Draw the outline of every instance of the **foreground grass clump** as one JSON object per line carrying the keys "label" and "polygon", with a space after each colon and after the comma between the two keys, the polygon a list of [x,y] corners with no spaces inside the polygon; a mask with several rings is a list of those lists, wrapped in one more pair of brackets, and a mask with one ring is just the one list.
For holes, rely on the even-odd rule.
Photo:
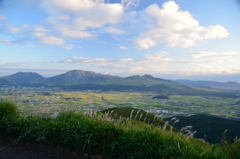
{"label": "foreground grass clump", "polygon": [[4,101],[0,100],[0,119],[4,117],[9,115],[13,115],[17,114],[17,109],[16,105],[11,102],[7,101]]}
{"label": "foreground grass clump", "polygon": [[[67,112],[62,112],[56,118],[49,117],[27,116],[4,116],[0,118],[0,135],[4,137],[12,137],[18,141],[21,140],[32,142],[36,142],[44,145],[56,147],[63,149],[70,150],[74,152],[82,152],[94,155],[98,155],[104,158],[115,158],[119,159],[136,158],[147,158],[151,159],[156,158],[192,158],[207,159],[211,158],[218,159],[218,158],[229,159],[236,158],[237,154],[236,148],[240,147],[239,140],[236,140],[235,145],[228,144],[227,146],[216,146],[201,142],[198,142],[192,138],[183,134],[154,127],[144,123],[141,128],[132,124],[136,120],[118,119],[117,121],[109,115],[105,114],[89,113],[84,114],[73,111],[69,111]],[[231,150],[231,153],[227,153]]]}

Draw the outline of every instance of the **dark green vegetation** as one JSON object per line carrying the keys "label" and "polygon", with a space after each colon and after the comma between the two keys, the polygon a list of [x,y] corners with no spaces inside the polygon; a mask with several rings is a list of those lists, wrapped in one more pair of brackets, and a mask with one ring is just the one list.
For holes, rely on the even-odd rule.
{"label": "dark green vegetation", "polygon": [[[3,115],[0,119],[0,135],[3,137],[11,137],[17,141],[21,140],[70,150],[76,152],[84,152],[90,154],[100,155],[104,158],[117,158],[122,159],[133,158],[146,158],[150,159],[161,158],[187,158],[210,159],[216,158],[229,159],[239,158],[240,154],[239,150],[240,146],[240,139],[236,140],[233,144],[229,144],[225,139],[222,146],[211,145],[182,134],[157,128],[142,122],[141,128],[139,125],[137,127],[132,124],[130,119],[125,119],[117,121],[117,122],[106,114],[101,114],[99,115],[95,113],[83,114],[77,113],[73,111],[63,112],[54,118],[50,117],[44,117],[16,115],[15,111],[11,112],[9,112],[7,116]],[[5,101],[0,103],[1,110],[8,109],[5,105]]]}
{"label": "dark green vegetation", "polygon": [[17,109],[16,105],[8,101],[4,101],[0,100],[0,120],[5,117],[11,115],[16,115],[17,113]]}
{"label": "dark green vegetation", "polygon": [[169,99],[169,97],[168,96],[164,94],[162,94],[152,97],[152,99]]}
{"label": "dark green vegetation", "polygon": [[[173,126],[177,129],[180,129],[185,126],[190,125],[194,127],[192,128],[198,132],[194,135],[197,138],[201,138],[208,142],[213,143],[220,143],[222,138],[223,138],[223,134],[226,130],[225,137],[227,138],[231,141],[232,140],[233,142],[233,139],[240,136],[240,122],[239,120],[235,120],[225,119],[213,116],[209,116],[201,114],[192,116],[188,117],[180,116],[177,117],[180,121]],[[171,120],[171,118],[167,118],[166,121]]]}
{"label": "dark green vegetation", "polygon": [[61,87],[67,90],[98,90],[107,91],[111,90],[118,91],[140,91],[140,92],[144,91],[151,92],[164,93],[168,95],[174,94],[189,95],[210,95],[224,97],[236,97],[236,92],[232,91],[226,91],[209,88],[206,88],[182,84],[168,80],[157,78],[155,78],[150,75],[145,75],[141,76],[137,75],[124,78],[116,76],[109,75],[105,75],[93,72],[80,70],[74,70],[49,78],[45,78],[40,75],[36,73],[27,72],[23,73],[24,72],[19,72],[9,76],[3,77],[4,80],[7,80],[4,83],[0,81],[0,86],[5,84],[19,86],[17,85],[26,86],[38,86],[57,87]]}

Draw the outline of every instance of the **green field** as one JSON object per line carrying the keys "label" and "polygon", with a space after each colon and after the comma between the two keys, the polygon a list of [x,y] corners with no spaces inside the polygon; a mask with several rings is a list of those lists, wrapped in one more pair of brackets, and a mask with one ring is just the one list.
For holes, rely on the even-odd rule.
{"label": "green field", "polygon": [[209,114],[217,116],[221,116],[227,118],[232,117],[230,118],[240,119],[240,97],[238,98],[208,97],[210,96],[185,96],[175,95],[169,96],[169,99],[154,99],[152,98],[158,94],[152,93],[124,92],[104,92],[98,93],[91,91],[86,91],[82,92],[78,91],[65,91],[58,89],[45,88],[40,90],[23,90],[25,89],[13,90],[7,89],[0,91],[0,99],[9,100],[14,100],[16,97],[16,102],[19,110],[23,111],[28,114],[51,114],[59,112],[63,110],[70,109],[75,109],[79,111],[86,111],[90,110],[97,111],[113,107],[131,107],[141,109],[148,112],[161,115],[164,117],[168,117],[178,115],[184,115],[188,116],[199,113],[205,114]]}

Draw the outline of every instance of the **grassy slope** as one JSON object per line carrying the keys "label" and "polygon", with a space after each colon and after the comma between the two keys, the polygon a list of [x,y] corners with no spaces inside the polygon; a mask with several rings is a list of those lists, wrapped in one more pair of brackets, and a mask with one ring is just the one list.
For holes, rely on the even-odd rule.
{"label": "grassy slope", "polygon": [[156,128],[143,123],[137,127],[132,124],[129,119],[118,120],[117,122],[107,114],[99,115],[95,113],[87,114],[80,114],[72,111],[68,112],[64,112],[53,118],[48,118],[32,116],[27,117],[18,115],[15,109],[9,109],[5,102],[0,102],[0,106],[1,110],[6,110],[7,113],[1,114],[0,123],[0,135],[4,137],[8,136],[18,140],[23,140],[70,150],[77,152],[82,152],[99,155],[105,158],[156,158],[226,158],[236,158],[240,157],[239,154],[240,141],[238,140],[232,145],[226,144],[221,147],[217,147],[209,144],[197,141],[183,134]]}
{"label": "grassy slope", "polygon": [[[101,113],[108,113],[113,118],[119,118],[121,117],[128,118],[143,122],[147,124],[156,126],[160,127],[164,127],[164,125],[165,125],[167,130],[170,130],[170,125],[165,124],[165,121],[164,122],[161,118],[154,116],[156,115],[150,114],[148,113],[142,110],[141,110],[134,108],[120,108],[114,107],[116,108],[111,108],[101,111]],[[176,128],[175,131],[177,131]]]}

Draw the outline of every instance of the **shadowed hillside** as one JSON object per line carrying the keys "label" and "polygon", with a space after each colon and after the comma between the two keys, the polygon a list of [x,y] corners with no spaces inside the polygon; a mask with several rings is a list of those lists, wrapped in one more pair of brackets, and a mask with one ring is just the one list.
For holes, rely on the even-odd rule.
{"label": "shadowed hillside", "polygon": [[[240,136],[240,122],[239,120],[235,120],[225,119],[213,116],[209,116],[201,114],[197,115],[191,116],[190,117],[178,116],[177,117],[180,121],[173,126],[177,129],[181,129],[183,127],[188,125],[193,126],[193,130],[196,130],[197,132],[195,135],[196,138],[201,138],[211,143],[220,143],[222,138],[223,138],[223,134],[226,130],[225,136],[229,139],[233,140],[235,138]],[[172,118],[167,118],[166,121],[171,119]]]}

